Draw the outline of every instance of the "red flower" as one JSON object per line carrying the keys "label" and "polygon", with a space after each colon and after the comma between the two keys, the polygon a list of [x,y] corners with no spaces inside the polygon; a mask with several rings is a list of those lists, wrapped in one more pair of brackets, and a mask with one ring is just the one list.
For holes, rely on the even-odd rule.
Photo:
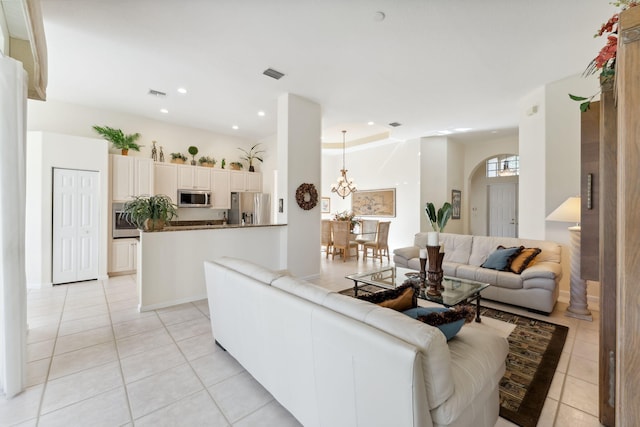
{"label": "red flower", "polygon": [[609,35],[607,44],[601,50],[595,60],[596,69],[600,69],[604,67],[610,59],[616,58],[617,48],[617,44],[618,40],[615,35]]}
{"label": "red flower", "polygon": [[619,18],[619,14],[615,13],[605,24],[603,24],[600,30],[595,36],[601,36],[606,32],[616,32],[617,28],[614,29],[614,25],[618,22]]}

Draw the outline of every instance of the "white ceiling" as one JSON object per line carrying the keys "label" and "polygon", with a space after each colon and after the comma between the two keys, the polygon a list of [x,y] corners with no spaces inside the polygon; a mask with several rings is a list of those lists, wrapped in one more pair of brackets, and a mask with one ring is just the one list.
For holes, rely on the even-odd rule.
{"label": "white ceiling", "polygon": [[[308,98],[322,105],[324,142],[342,142],[341,129],[348,129],[347,141],[388,133],[391,140],[406,140],[457,128],[469,128],[482,134],[518,127],[517,100],[541,85],[581,72],[606,41],[591,36],[617,10],[605,0],[254,0],[42,0],[49,61],[48,99],[121,111],[173,123],[256,140],[276,134],[277,97],[288,92]],[[286,74],[281,80],[274,80],[261,73],[270,67]],[[146,94],[150,88],[168,93],[163,100]],[[177,94],[178,86],[189,89],[186,95]],[[394,129],[387,124],[395,120],[403,125]],[[377,20],[377,11],[385,12],[385,20]],[[168,108],[169,114],[160,113],[161,108]]]}

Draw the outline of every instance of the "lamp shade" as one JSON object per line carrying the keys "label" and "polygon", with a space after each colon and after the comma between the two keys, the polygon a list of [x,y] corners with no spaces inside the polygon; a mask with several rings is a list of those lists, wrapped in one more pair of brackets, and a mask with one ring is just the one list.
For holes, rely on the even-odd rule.
{"label": "lamp shade", "polygon": [[566,200],[545,218],[549,221],[564,222],[569,222],[579,224],[580,222],[581,211],[580,208],[580,197],[570,197]]}

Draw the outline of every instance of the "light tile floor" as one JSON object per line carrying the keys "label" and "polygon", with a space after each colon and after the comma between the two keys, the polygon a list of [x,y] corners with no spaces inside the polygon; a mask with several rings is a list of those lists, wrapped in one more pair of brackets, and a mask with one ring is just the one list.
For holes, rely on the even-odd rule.
{"label": "light tile floor", "polygon": [[[27,390],[13,399],[0,399],[0,425],[5,426],[188,426],[299,426],[298,422],[230,356],[215,345],[212,339],[206,300],[144,313],[137,313],[135,276],[119,276],[103,281],[93,281],[28,291],[28,307]],[[591,323],[564,317],[565,304],[559,304],[552,315],[552,321],[570,326],[569,335],[538,426],[598,426],[598,313],[594,312],[595,321]],[[381,265],[377,260],[327,260],[322,254],[321,274],[310,281],[338,291],[352,285],[344,276],[355,271],[363,271]],[[500,419],[496,426],[512,426],[510,422]]]}

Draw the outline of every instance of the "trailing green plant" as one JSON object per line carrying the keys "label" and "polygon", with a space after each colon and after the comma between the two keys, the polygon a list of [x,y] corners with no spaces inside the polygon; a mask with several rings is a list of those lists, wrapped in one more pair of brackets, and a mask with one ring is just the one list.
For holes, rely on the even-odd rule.
{"label": "trailing green plant", "polygon": [[138,228],[142,230],[151,231],[162,228],[165,223],[178,216],[177,211],[177,207],[172,201],[170,197],[165,195],[154,195],[152,196],[135,196],[133,200],[126,202],[124,206],[125,219]]}
{"label": "trailing green plant", "polygon": [[253,161],[256,160],[263,162],[262,154],[266,152],[266,150],[258,149],[258,146],[262,143],[258,143],[254,145],[248,150],[241,148],[237,148],[245,154],[241,158],[241,159],[249,162],[249,170],[253,172]]}
{"label": "trailing green plant", "polygon": [[186,161],[187,159],[187,157],[181,153],[171,153],[170,155],[173,160],[180,159]]}
{"label": "trailing green plant", "polygon": [[452,207],[449,202],[445,202],[441,208],[436,213],[434,204],[431,202],[426,202],[425,212],[429,220],[434,231],[443,232],[449,219],[451,218],[452,214]]}
{"label": "trailing green plant", "polygon": [[121,129],[117,129],[106,126],[102,127],[96,125],[91,128],[109,142],[111,142],[114,148],[122,150],[129,150],[140,151],[141,144],[140,146],[135,142],[142,136],[138,133],[125,135]]}
{"label": "trailing green plant", "polygon": [[199,158],[198,161],[200,164],[209,163],[215,165],[217,162],[215,158],[206,156],[203,156]]}

